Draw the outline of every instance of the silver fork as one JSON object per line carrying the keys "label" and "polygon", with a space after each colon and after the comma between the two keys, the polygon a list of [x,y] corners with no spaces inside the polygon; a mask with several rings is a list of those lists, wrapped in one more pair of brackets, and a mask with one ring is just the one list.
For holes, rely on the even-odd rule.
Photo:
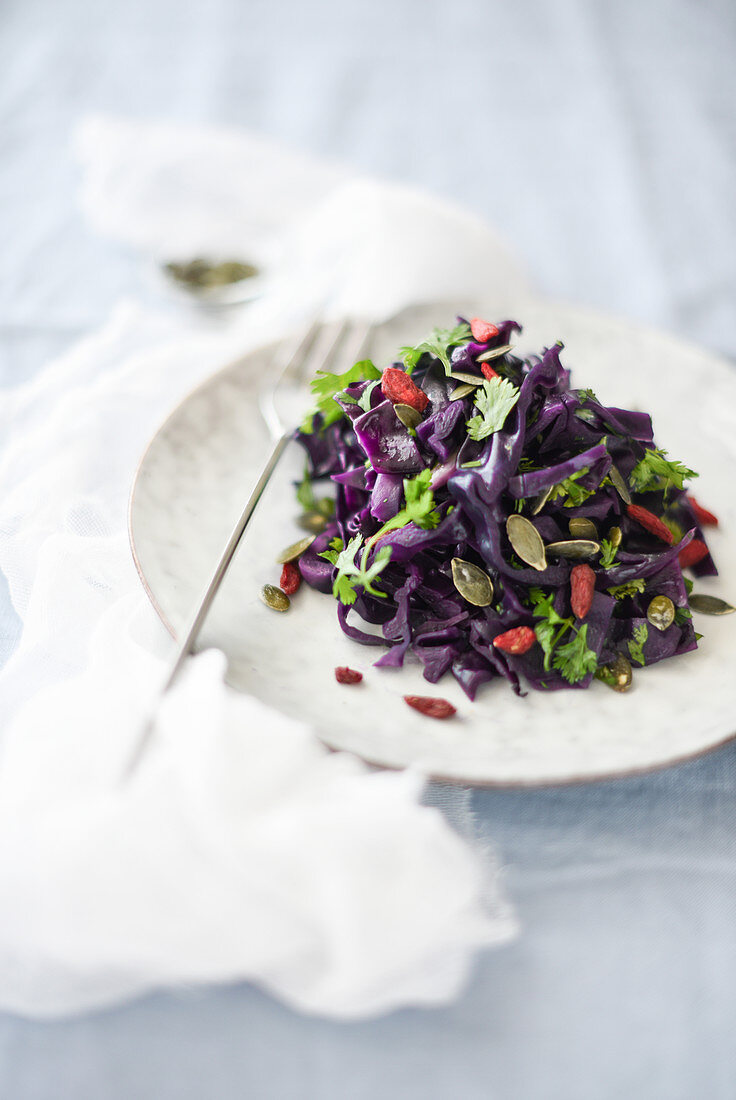
{"label": "silver fork", "polygon": [[[327,326],[316,320],[290,345],[277,349],[273,381],[264,380],[259,391],[258,408],[271,436],[272,450],[194,611],[184,634],[176,650],[158,697],[158,703],[172,686],[187,658],[193,651],[207,616],[259,501],[280,459],[295,434],[296,424],[282,415],[277,398],[288,382],[295,387],[302,385],[315,370],[330,370],[339,358],[348,366],[367,354],[372,326],[346,320],[336,326]],[[157,704],[132,749],[123,777],[128,779],[138,767],[150,743],[155,727]]]}

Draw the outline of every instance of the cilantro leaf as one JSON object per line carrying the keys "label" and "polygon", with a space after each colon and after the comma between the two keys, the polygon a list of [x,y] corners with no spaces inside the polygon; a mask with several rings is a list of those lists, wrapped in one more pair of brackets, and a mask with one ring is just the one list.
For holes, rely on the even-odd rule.
{"label": "cilantro leaf", "polygon": [[535,634],[544,654],[544,670],[550,671],[553,652],[556,645],[573,624],[573,619],[560,616],[553,606],[554,592],[545,597],[543,590],[537,587],[532,587],[529,593],[533,607],[533,615],[541,621],[534,626]]}
{"label": "cilantro leaf", "polygon": [[308,466],[306,465],[302,481],[297,485],[296,498],[298,502],[306,512],[316,512],[328,519],[333,515],[335,508],[335,501],[329,497],[316,498],[313,489],[313,485]]}
{"label": "cilantro leaf", "polygon": [[568,500],[564,502],[564,507],[577,507],[595,493],[597,489],[587,489],[576,483],[589,472],[589,467],[584,467],[579,471],[575,472],[556,485],[548,498],[551,502],[567,494]]}
{"label": "cilantro leaf", "polygon": [[588,388],[578,389],[577,394],[578,398],[581,403],[588,401],[593,401],[598,402],[597,396],[592,389]]}
{"label": "cilantro leaf", "polygon": [[386,598],[386,593],[380,591],[373,586],[373,582],[387,565],[391,557],[391,547],[384,547],[377,551],[372,565],[368,567],[367,562],[370,546],[364,546],[360,564],[356,563],[355,558],[362,544],[362,536],[356,534],[344,548],[341,539],[332,539],[331,548],[319,554],[337,568],[337,574],[333,582],[333,596],[348,607],[356,602],[358,586],[376,597]]}
{"label": "cilantro leaf", "polygon": [[607,588],[607,592],[616,599],[620,600],[629,596],[633,596],[644,591],[646,584],[644,578],[638,578],[622,584]]}
{"label": "cilantro leaf", "polygon": [[425,530],[436,528],[441,518],[435,508],[433,491],[431,487],[432,471],[427,468],[413,478],[403,480],[405,507],[385,523],[368,541],[368,546],[372,545],[387,533],[402,528],[411,522]]}
{"label": "cilantro leaf", "polygon": [[630,476],[630,486],[636,492],[644,492],[659,489],[666,490],[673,486],[682,490],[684,480],[693,478],[699,475],[681,463],[667,458],[667,451],[659,448],[646,449],[644,456],[634,468]]}
{"label": "cilantro leaf", "polygon": [[692,614],[688,607],[676,607],[675,614],[674,623],[679,626],[685,626],[692,618]]}
{"label": "cilantro leaf", "polygon": [[310,384],[310,390],[315,399],[315,406],[305,417],[300,430],[306,434],[311,434],[314,429],[313,424],[315,415],[321,412],[323,419],[322,429],[334,423],[343,415],[343,411],[334,400],[335,396],[349,386],[364,380],[380,380],[381,374],[370,359],[357,362],[347,371],[342,374],[335,374],[318,370]]}
{"label": "cilantro leaf", "polygon": [[598,661],[596,653],[587,646],[587,635],[588,623],[575,632],[573,638],[564,644],[558,646],[553,656],[553,667],[558,670],[567,681],[572,684],[584,679],[587,674],[596,671]]}
{"label": "cilantro leaf", "polygon": [[449,329],[434,328],[428,337],[416,346],[405,346],[400,349],[402,360],[409,374],[413,371],[422,356],[426,353],[438,358],[442,363],[446,374],[450,374],[452,369],[449,354],[452,347],[468,343],[472,337],[470,327],[466,322]]}
{"label": "cilantro leaf", "polygon": [[635,628],[633,634],[633,639],[629,640],[628,645],[630,657],[642,666],[646,665],[643,653],[643,647],[647,640],[648,636],[648,628],[646,624],[641,624]]}
{"label": "cilantro leaf", "polygon": [[503,426],[508,415],[518,401],[520,390],[507,380],[499,377],[485,380],[481,387],[476,388],[474,398],[475,404],[480,413],[467,421],[468,436],[475,441],[479,441],[500,430]]}
{"label": "cilantro leaf", "polygon": [[605,569],[609,569],[613,564],[618,551],[618,546],[616,546],[609,540],[601,540],[601,548],[600,565]]}

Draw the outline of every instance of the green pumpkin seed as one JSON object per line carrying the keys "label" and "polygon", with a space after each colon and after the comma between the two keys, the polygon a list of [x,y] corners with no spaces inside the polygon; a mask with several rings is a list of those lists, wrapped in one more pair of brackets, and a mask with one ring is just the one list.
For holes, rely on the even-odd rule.
{"label": "green pumpkin seed", "polygon": [[453,558],[451,562],[453,584],[460,595],[468,602],[475,606],[482,607],[489,606],[493,599],[493,585],[487,573],[477,566],[460,558]]}
{"label": "green pumpkin seed", "polygon": [[452,378],[475,387],[482,385],[485,379],[481,376],[480,376],[465,372],[454,371],[450,374]]}
{"label": "green pumpkin seed", "polygon": [[654,627],[660,631],[664,631],[674,622],[675,614],[675,607],[673,601],[668,597],[662,595],[658,595],[652,599],[647,608],[647,619]]}
{"label": "green pumpkin seed", "polygon": [[547,502],[554,488],[554,484],[544,489],[533,499],[532,505],[531,514],[536,515],[541,511]]}
{"label": "green pumpkin seed", "polygon": [[285,549],[281,553],[276,559],[277,564],[283,564],[297,560],[309,547],[314,542],[316,535],[312,534],[299,540]]}
{"label": "green pumpkin seed", "polygon": [[600,667],[596,672],[596,678],[600,680],[613,690],[619,692],[626,692],[632,685],[632,668],[630,662],[623,654],[619,654],[610,664]]}
{"label": "green pumpkin seed", "polygon": [[689,596],[689,605],[691,609],[702,614],[717,615],[722,615],[729,614],[736,611],[735,607],[720,598],[705,594],[694,593]]}
{"label": "green pumpkin seed", "polygon": [[612,465],[609,471],[609,477],[616,491],[623,501],[628,505],[632,503],[632,500],[629,488],[625,480],[616,466]]}
{"label": "green pumpkin seed", "polygon": [[325,515],[317,511],[304,512],[297,520],[298,525],[303,529],[314,534],[320,534],[325,530],[328,524],[328,520]]}
{"label": "green pumpkin seed", "polygon": [[589,539],[573,539],[571,540],[561,540],[546,545],[546,552],[551,555],[573,560],[589,560],[600,554],[601,547],[597,541]]}
{"label": "green pumpkin seed", "polygon": [[573,539],[585,539],[598,541],[598,534],[596,526],[589,518],[579,516],[570,518],[568,525],[569,533]]}
{"label": "green pumpkin seed", "polygon": [[512,547],[520,559],[538,571],[544,571],[547,567],[547,563],[544,544],[538,531],[529,520],[519,514],[511,514],[506,521],[506,531]]}
{"label": "green pumpkin seed", "polygon": [[281,612],[287,611],[290,607],[290,598],[279,588],[271,584],[265,584],[260,591],[260,598],[271,609]]}
{"label": "green pumpkin seed", "polygon": [[619,526],[612,526],[608,532],[608,540],[616,550],[620,545],[622,540],[622,532]]}
{"label": "green pumpkin seed", "polygon": [[423,418],[421,413],[413,407],[409,405],[399,403],[394,405],[394,411],[401,423],[409,429],[413,430],[421,422]]}
{"label": "green pumpkin seed", "polygon": [[478,356],[476,362],[486,362],[506,355],[515,346],[511,344],[507,344],[488,351]]}
{"label": "green pumpkin seed", "polygon": [[449,396],[449,400],[452,401],[464,398],[475,391],[477,387],[468,383],[463,383],[455,388]]}

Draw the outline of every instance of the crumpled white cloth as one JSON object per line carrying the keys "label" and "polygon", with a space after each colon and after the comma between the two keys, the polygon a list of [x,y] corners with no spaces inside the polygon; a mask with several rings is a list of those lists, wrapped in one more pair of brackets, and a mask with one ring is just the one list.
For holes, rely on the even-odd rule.
{"label": "crumpled white cloth", "polygon": [[473,849],[436,809],[421,805],[422,779],[414,774],[374,773],[353,758],[325,751],[309,730],[222,685],[223,656],[213,651],[194,659],[160,710],[153,747],[130,784],[120,783],[123,766],[161,680],[170,643],[142,591],[126,544],[126,502],[137,458],[156,426],[185,391],[238,353],[297,322],[317,305],[381,316],[421,298],[526,294],[524,281],[487,226],[428,197],[367,181],[347,181],[345,173],[269,148],[259,138],[97,118],[83,125],[77,139],[85,171],[84,206],[96,228],[155,257],[226,247],[236,256],[259,231],[258,248],[273,261],[263,301],[220,317],[121,303],[103,331],[89,336],[30,383],[9,394],[0,418],[0,563],[24,627],[20,646],[0,675],[3,728],[0,793],[0,1008],[46,1017],[97,1007],[158,987],[251,979],[300,1010],[349,1019],[406,1005],[442,1003],[456,995],[479,946],[505,942],[516,933],[516,920],[500,889],[494,857]]}

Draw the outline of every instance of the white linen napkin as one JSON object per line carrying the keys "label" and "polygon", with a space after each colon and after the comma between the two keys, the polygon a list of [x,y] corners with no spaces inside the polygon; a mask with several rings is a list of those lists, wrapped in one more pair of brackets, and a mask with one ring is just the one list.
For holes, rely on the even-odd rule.
{"label": "white linen napkin", "polygon": [[[300,1010],[349,1019],[406,1005],[441,1003],[457,995],[476,949],[510,939],[517,929],[491,854],[473,849],[436,809],[421,804],[422,779],[414,774],[374,773],[347,755],[327,753],[306,728],[223,686],[223,655],[211,651],[194,659],[161,710],[153,747],[131,784],[120,785],[121,768],[161,679],[170,643],[143,593],[132,563],[125,533],[126,502],[137,458],[157,425],[183,393],[235,355],[296,323],[318,305],[381,317],[421,298],[523,299],[529,288],[490,230],[475,219],[419,193],[364,180],[277,149],[249,135],[96,118],[81,126],[77,143],[85,172],[83,204],[94,226],[150,256],[164,258],[202,251],[257,255],[270,269],[263,300],[220,317],[120,303],[108,324],[9,396],[2,414],[4,447],[0,459],[0,563],[24,628],[20,646],[0,675],[4,730],[0,774],[0,1008],[46,1017],[101,1006],[154,988],[248,979]],[[462,812],[461,792],[448,805]]]}

